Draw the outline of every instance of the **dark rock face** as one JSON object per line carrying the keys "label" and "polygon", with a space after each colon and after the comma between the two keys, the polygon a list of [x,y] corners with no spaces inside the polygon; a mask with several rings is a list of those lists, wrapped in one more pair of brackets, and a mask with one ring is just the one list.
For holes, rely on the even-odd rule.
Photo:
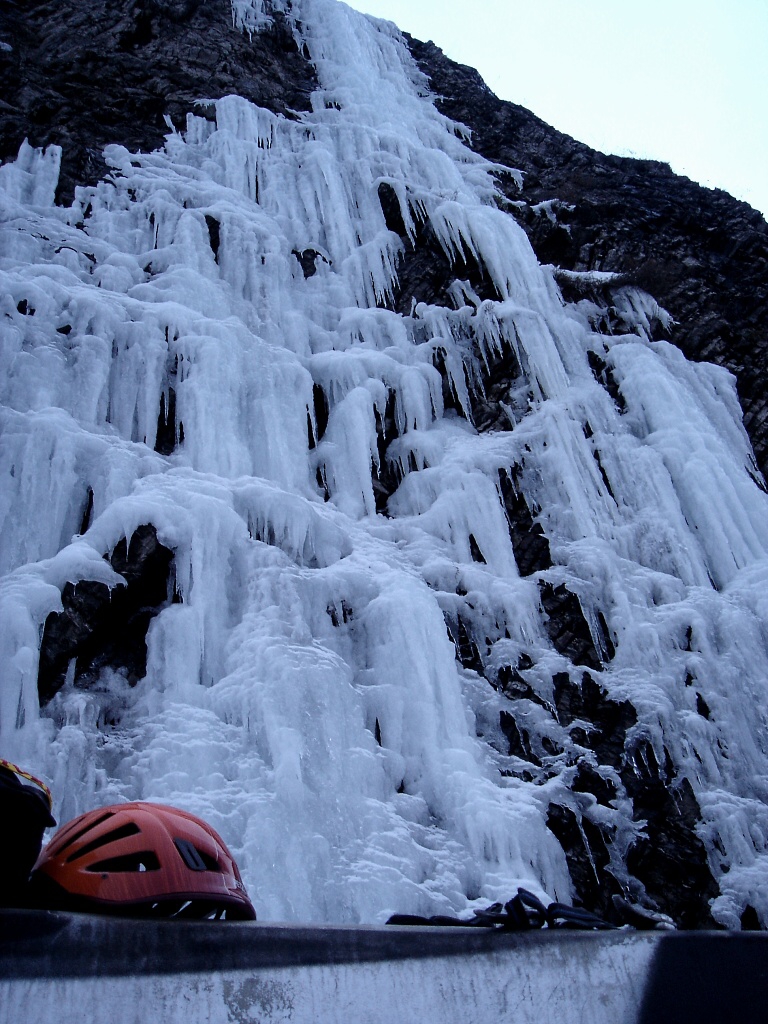
{"label": "dark rock face", "polygon": [[622,895],[621,886],[609,870],[610,857],[604,836],[599,827],[585,817],[579,818],[573,810],[558,804],[551,804],[548,811],[547,824],[564,849],[571,879],[585,907],[605,917],[611,915],[611,895]]}
{"label": "dark rock face", "polygon": [[63,686],[71,659],[76,658],[74,686],[86,690],[95,684],[102,669],[108,667],[122,674],[130,685],[135,685],[146,673],[147,646],[146,635],[150,621],[167,603],[179,599],[173,587],[172,572],[173,552],[159,542],[155,528],[145,524],[135,531],[128,545],[124,539],[117,544],[108,559],[113,569],[125,578],[125,584],[111,589],[103,583],[88,580],[66,584],[62,593],[63,611],[49,614],[45,624],[39,659],[38,690],[41,707],[47,704]]}
{"label": "dark rock face", "polygon": [[107,171],[101,155],[104,145],[117,142],[135,151],[158,148],[169,129],[163,117],[168,114],[179,129],[184,127],[187,112],[204,112],[195,102],[237,93],[272,111],[291,116],[291,111],[307,109],[309,96],[315,85],[314,68],[299,52],[283,18],[278,14],[269,30],[251,38],[233,29],[229,0],[134,0],[116,4],[103,0],[4,0],[0,12],[0,40],[11,44],[11,52],[0,51],[0,159],[13,158],[25,136],[35,147],[54,143],[64,147],[58,201],[71,201],[75,184],[93,183]]}
{"label": "dark rock face", "polygon": [[510,472],[501,471],[499,475],[499,490],[509,526],[510,536],[518,567],[522,576],[527,576],[534,572],[551,568],[552,562],[549,543],[539,523],[537,523],[531,510],[527,504],[518,480],[518,467],[514,467]]}
{"label": "dark rock face", "polygon": [[568,727],[575,721],[590,723],[589,733],[577,726],[572,733],[577,742],[595,752],[600,763],[617,768],[623,763],[627,731],[637,722],[637,715],[630,702],[612,700],[591,674],[584,673],[580,682],[575,684],[565,673],[558,673],[554,678],[555,701],[558,719],[562,725]]}
{"label": "dark rock face", "polygon": [[[429,78],[440,111],[473,129],[472,147],[488,158],[524,172],[523,194],[508,192],[513,200],[525,199],[530,208],[516,212],[540,260],[570,271],[602,270],[619,273],[651,294],[677,321],[671,338],[689,358],[717,362],[736,374],[745,422],[761,471],[768,469],[768,392],[765,386],[765,367],[768,362],[768,224],[758,212],[724,192],[702,188],[659,162],[604,155],[553,129],[523,107],[497,99],[474,70],[451,62],[434,44],[408,39],[412,54]],[[531,207],[548,200],[559,200],[553,220]]]}
{"label": "dark rock face", "polygon": [[631,779],[627,768],[622,773],[628,793],[632,794],[635,818],[646,822],[646,834],[635,842],[627,853],[627,869],[644,884],[647,893],[683,928],[711,928],[715,926],[706,904],[720,893],[708,867],[705,847],[694,831],[701,818],[700,809],[688,779],[676,780],[669,765],[668,773],[657,771],[650,777]]}
{"label": "dark rock face", "polygon": [[[563,848],[578,901],[585,908],[610,918],[613,914],[611,896],[625,894],[627,882],[635,897],[639,895],[685,928],[710,928],[714,926],[708,903],[719,894],[709,867],[705,847],[695,832],[702,815],[688,779],[678,777],[667,753],[661,766],[650,743],[633,737],[632,729],[638,722],[637,712],[629,701],[612,698],[596,673],[556,673],[553,679],[554,707],[540,697],[524,678],[527,665],[501,671],[494,685],[510,700],[509,709],[501,711],[499,726],[508,744],[507,754],[521,762],[519,777],[543,783],[561,770],[563,758],[576,768],[569,787],[574,798],[572,806],[553,800],[547,811],[547,824]],[[632,808],[632,819],[641,829],[625,849],[617,849],[616,807],[625,800]],[[540,719],[529,715],[531,702],[551,715],[550,727],[543,732]]]}
{"label": "dark rock face", "polygon": [[[555,587],[549,582],[540,582],[540,596],[542,606],[547,616],[545,624],[552,643],[557,651],[567,657],[575,665],[583,665],[599,669],[602,661],[589,626],[584,617],[578,597],[562,585]],[[607,630],[601,630],[601,647],[605,648],[608,643]]]}

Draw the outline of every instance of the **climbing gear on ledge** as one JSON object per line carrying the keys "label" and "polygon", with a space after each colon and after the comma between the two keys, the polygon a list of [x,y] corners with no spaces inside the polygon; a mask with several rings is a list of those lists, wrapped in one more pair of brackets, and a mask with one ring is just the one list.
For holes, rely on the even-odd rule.
{"label": "climbing gear on ledge", "polygon": [[[410,925],[482,927],[503,931],[522,931],[545,928],[592,930],[614,930],[621,926],[609,922],[586,910],[555,902],[545,906],[532,892],[520,887],[515,897],[504,904],[499,902],[474,912],[473,919],[463,920],[443,915],[426,918],[412,915],[395,914],[388,919],[387,925]],[[631,904],[620,897],[613,896],[614,908],[623,925],[644,929],[674,929],[674,924],[670,918]]]}
{"label": "climbing gear on ledge", "polygon": [[33,904],[49,909],[80,910],[136,916],[231,920],[252,920],[257,918],[235,862],[220,836],[209,825],[183,810],[151,803],[136,802],[100,808],[75,818],[57,832],[39,858],[30,880]]}
{"label": "climbing gear on ledge", "polygon": [[638,930],[676,930],[676,926],[672,918],[665,914],[647,909],[636,904],[632,904],[619,895],[613,894],[612,899],[614,910],[622,922]]}

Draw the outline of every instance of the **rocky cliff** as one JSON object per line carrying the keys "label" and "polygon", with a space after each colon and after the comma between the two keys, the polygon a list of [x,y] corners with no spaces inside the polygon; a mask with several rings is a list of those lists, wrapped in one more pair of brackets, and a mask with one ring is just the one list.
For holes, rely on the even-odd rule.
{"label": "rocky cliff", "polygon": [[106,144],[118,142],[134,150],[149,151],[161,145],[171,123],[183,129],[187,113],[199,110],[199,101],[235,93],[284,116],[307,108],[309,96],[316,83],[311,63],[301,55],[281,13],[276,12],[268,29],[252,36],[233,29],[230,0],[137,0],[125,3],[31,0],[8,0],[0,14],[0,38],[11,47],[0,52],[0,158],[13,157],[25,136],[34,146],[62,145],[63,155],[58,197],[61,202],[71,201],[75,184],[93,183],[107,171],[101,154]]}

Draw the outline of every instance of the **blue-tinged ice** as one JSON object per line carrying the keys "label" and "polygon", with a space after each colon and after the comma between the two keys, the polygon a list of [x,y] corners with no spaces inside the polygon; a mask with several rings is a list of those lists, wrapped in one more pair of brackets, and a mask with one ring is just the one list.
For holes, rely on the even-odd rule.
{"label": "blue-tinged ice", "polygon": [[[78,188],[70,209],[53,205],[61,152],[28,146],[0,169],[0,567],[0,737],[3,755],[22,762],[53,785],[60,820],[119,799],[151,799],[179,804],[206,818],[227,837],[263,920],[378,921],[393,912],[461,913],[480,900],[508,898],[519,884],[566,902],[572,895],[564,853],[545,823],[548,804],[572,801],[566,755],[550,755],[547,781],[524,779],[504,751],[497,722],[506,699],[456,658],[459,627],[468,631],[491,670],[531,655],[530,684],[547,703],[553,674],[569,667],[547,639],[537,580],[569,584],[599,639],[603,621],[617,650],[600,684],[638,709],[637,731],[693,785],[703,816],[701,833],[722,888],[714,916],[732,926],[748,902],[768,921],[768,500],[755,477],[732,376],[652,339],[651,321],[664,316],[650,297],[629,288],[616,293],[622,333],[597,336],[584,306],[564,304],[550,268],[539,266],[521,228],[496,206],[495,168],[466,147],[466,132],[438,113],[398,31],[332,0],[232,0],[234,26],[254,34],[279,10],[318,69],[312,111],[287,120],[233,95],[210,103],[215,122],[194,114],[153,154],[106,148],[112,174],[96,186]],[[149,522],[174,554],[175,594],[150,622],[146,677],[133,688],[119,672],[105,668],[96,690],[76,687],[74,662],[60,694],[40,710],[36,686],[41,632],[67,581],[122,582],[102,556]],[[426,224],[450,261],[473,261],[497,297],[481,299],[467,280],[453,283],[450,306],[416,301],[407,313],[394,312],[400,263]],[[521,493],[550,543],[553,568],[522,576],[499,494],[499,473],[514,468]],[[485,366],[500,356],[515,357],[522,376],[504,400],[508,429],[479,434],[471,421]],[[590,349],[610,368],[626,405],[621,413],[588,366]],[[397,200],[406,235],[389,231],[378,195],[383,184]],[[171,455],[158,444],[159,411],[168,407],[176,402]],[[557,722],[531,701],[531,728],[556,739]],[[386,475],[400,483],[382,516],[376,485]],[[614,806],[603,812],[628,843],[633,824]],[[690,675],[713,715],[697,715]]]}

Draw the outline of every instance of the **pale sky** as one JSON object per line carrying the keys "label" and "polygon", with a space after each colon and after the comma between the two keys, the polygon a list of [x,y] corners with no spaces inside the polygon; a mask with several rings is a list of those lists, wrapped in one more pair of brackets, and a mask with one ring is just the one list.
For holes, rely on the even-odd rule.
{"label": "pale sky", "polygon": [[351,7],[392,21],[421,40],[433,39],[453,60],[476,67],[497,96],[524,105],[554,127],[604,152],[655,158],[669,162],[674,170],[708,186],[722,188],[768,215],[768,0],[567,0],[348,0]]}

